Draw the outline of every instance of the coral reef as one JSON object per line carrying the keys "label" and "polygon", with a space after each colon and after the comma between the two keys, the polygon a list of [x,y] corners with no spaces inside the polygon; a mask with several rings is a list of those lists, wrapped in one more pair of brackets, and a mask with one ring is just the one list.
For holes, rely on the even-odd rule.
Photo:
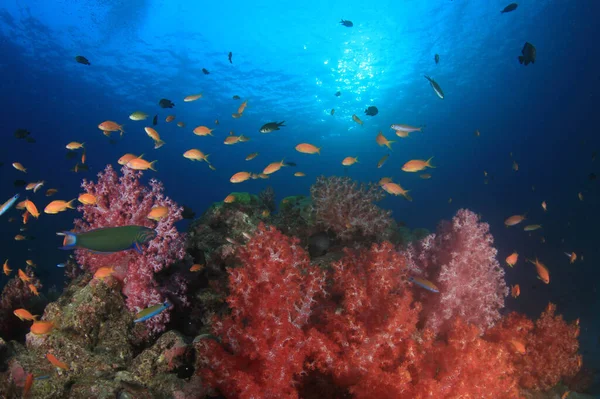
{"label": "coral reef", "polygon": [[[169,198],[164,196],[162,184],[152,178],[149,183],[150,187],[144,186],[140,181],[141,174],[126,167],[122,168],[120,177],[109,164],[104,171],[98,174],[98,182],[82,181],[82,187],[86,193],[93,195],[96,199],[96,205],[82,205],[77,208],[82,214],[82,218],[75,220],[75,231],[86,231],[98,228],[131,225],[138,225],[156,229],[157,236],[146,246],[141,254],[131,251],[112,254],[98,254],[83,250],[76,250],[76,259],[81,266],[92,273],[101,266],[114,266],[116,270],[114,275],[124,281],[123,292],[127,298],[127,306],[132,312],[137,312],[149,306],[164,302],[167,296],[172,300],[176,299],[181,304],[187,304],[184,280],[173,277],[169,284],[162,284],[171,288],[162,290],[154,274],[169,267],[174,263],[185,258],[184,236],[175,229],[174,223],[181,220],[181,208]],[[170,309],[145,323],[149,332],[155,334],[162,331],[169,320]],[[147,218],[153,207],[163,206],[168,208],[168,214],[157,222]]]}
{"label": "coral reef", "polygon": [[20,308],[26,308],[35,314],[40,314],[47,302],[42,296],[36,297],[27,284],[32,284],[39,291],[43,287],[39,279],[34,276],[32,268],[28,265],[24,272],[30,277],[30,282],[26,283],[16,276],[7,281],[2,290],[0,297],[0,336],[7,340],[11,340],[23,335],[26,331],[18,318],[13,315],[14,310]]}

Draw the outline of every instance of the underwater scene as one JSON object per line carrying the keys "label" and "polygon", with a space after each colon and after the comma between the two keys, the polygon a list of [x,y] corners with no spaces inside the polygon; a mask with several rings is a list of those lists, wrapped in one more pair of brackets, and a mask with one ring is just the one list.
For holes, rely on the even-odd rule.
{"label": "underwater scene", "polygon": [[4,0],[0,6],[0,108],[2,127],[0,158],[0,398],[78,398],[407,399],[600,398],[599,192],[600,56],[597,1],[511,0],[283,1],[268,0],[216,2],[145,0]]}

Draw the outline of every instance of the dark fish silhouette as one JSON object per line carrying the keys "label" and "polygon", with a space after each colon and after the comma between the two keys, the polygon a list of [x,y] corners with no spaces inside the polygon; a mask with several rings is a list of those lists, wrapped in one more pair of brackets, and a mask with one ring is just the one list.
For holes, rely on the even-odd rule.
{"label": "dark fish silhouette", "polygon": [[30,135],[30,132],[25,129],[18,128],[14,133],[14,136],[19,139],[23,139]]}
{"label": "dark fish silhouette", "polygon": [[284,164],[287,166],[291,167],[295,167],[298,165],[294,162],[285,162]]}
{"label": "dark fish silhouette", "polygon": [[518,5],[517,3],[512,3],[508,5],[501,11],[501,13],[505,13],[513,11],[517,9]]}
{"label": "dark fish silhouette", "polygon": [[335,94],[335,96],[339,97],[341,94],[340,90],[339,92],[338,90]]}
{"label": "dark fish silhouette", "polygon": [[331,109],[330,114],[331,115],[333,116],[335,112],[335,109]]}
{"label": "dark fish silhouette", "polygon": [[75,59],[78,63],[86,65],[91,65],[91,64],[87,59],[86,57],[78,55],[78,56],[75,57]]}
{"label": "dark fish silhouette", "polygon": [[17,188],[26,186],[27,184],[27,182],[19,179],[20,180],[15,180],[13,184],[14,184],[14,187],[18,187]]}
{"label": "dark fish silhouette", "polygon": [[366,115],[373,116],[377,115],[378,114],[378,110],[377,107],[373,106],[370,106],[364,111]]}
{"label": "dark fish silhouette", "polygon": [[434,59],[435,63],[438,64],[440,59],[440,58],[439,54],[435,54]]}
{"label": "dark fish silhouette", "polygon": [[86,164],[80,164],[78,163],[70,170],[76,173],[81,172],[85,172],[89,171],[89,166]]}
{"label": "dark fish silhouette", "polygon": [[341,24],[346,27],[353,27],[353,25],[352,21],[348,20],[343,20],[343,19],[340,21],[340,25]]}
{"label": "dark fish silhouette", "polygon": [[183,205],[183,210],[181,214],[181,216],[185,219],[193,219],[195,216],[195,212],[189,207],[185,205]]}
{"label": "dark fish silhouette", "polygon": [[202,72],[206,75],[210,74],[210,73],[207,69],[203,68],[202,67]]}
{"label": "dark fish silhouette", "polygon": [[522,50],[522,56],[517,57],[521,65],[522,64],[527,65],[530,63],[535,63],[536,57],[536,49],[531,43],[527,42],[526,42]]}
{"label": "dark fish silhouette", "polygon": [[232,52],[229,52],[228,57],[229,62],[232,63]]}
{"label": "dark fish silhouette", "polygon": [[156,126],[157,125],[158,115],[155,115],[153,119],[153,126]]}
{"label": "dark fish silhouette", "polygon": [[444,95],[443,91],[437,82],[428,76],[426,74],[424,77],[429,81],[432,88],[439,98],[444,99],[445,95]]}
{"label": "dark fish silhouette", "polygon": [[275,122],[271,122],[263,125],[259,130],[260,133],[268,133],[272,132],[276,130],[280,130],[279,127],[284,126],[284,122],[286,121],[283,121],[279,123]]}
{"label": "dark fish silhouette", "polygon": [[235,100],[240,100],[241,99],[240,96],[236,95],[235,94],[232,98]]}
{"label": "dark fish silhouette", "polygon": [[164,98],[159,101],[159,106],[163,108],[172,108],[174,107],[174,103],[171,101],[167,99]]}

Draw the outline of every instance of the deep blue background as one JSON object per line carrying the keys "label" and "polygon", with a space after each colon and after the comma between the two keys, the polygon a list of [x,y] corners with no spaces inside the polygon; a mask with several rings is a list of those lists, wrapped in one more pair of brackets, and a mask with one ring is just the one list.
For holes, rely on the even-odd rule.
{"label": "deep blue background", "polygon": [[[600,84],[597,16],[599,1],[521,1],[515,13],[499,14],[508,1],[364,1],[240,2],[103,1],[8,1],[0,5],[0,103],[2,138],[0,149],[0,202],[15,194],[14,179],[46,180],[44,189],[31,197],[41,210],[49,201],[42,192],[51,187],[61,190],[52,199],[77,198],[80,178],[91,177],[125,153],[146,154],[145,159],[157,160],[158,172],[145,173],[164,182],[168,196],[200,213],[215,201],[221,200],[231,191],[257,192],[271,184],[280,199],[291,194],[306,194],[318,174],[345,174],[366,182],[390,175],[411,192],[414,202],[388,197],[381,204],[410,226],[434,229],[440,219],[449,218],[461,207],[472,208],[490,224],[502,260],[515,249],[522,256],[517,267],[507,270],[507,283],[521,285],[521,298],[507,298],[507,307],[536,317],[549,301],[556,302],[567,320],[581,317],[581,337],[586,364],[598,368],[599,306],[597,287],[599,203],[597,182],[587,178],[599,169],[591,154],[600,147],[598,137]],[[8,216],[19,216],[14,209],[0,219],[0,258],[9,258],[14,270],[33,258],[45,288],[62,285],[62,271],[54,266],[67,256],[56,248],[61,242],[54,232],[71,228],[76,211],[41,216],[27,231],[36,240],[15,242],[20,222],[7,223]],[[232,185],[228,180],[236,171],[261,171],[268,163],[284,159],[298,163],[297,168],[286,168],[269,178]],[[157,129],[167,144],[157,151],[142,129],[151,122],[132,122],[127,116],[138,109],[160,117]],[[75,174],[69,171],[76,161],[65,159],[65,145],[72,140],[85,142],[91,173]],[[400,171],[401,165],[409,159],[434,157],[430,181]],[[519,227],[505,229],[504,218],[526,212],[530,223],[542,223],[543,230],[528,234]],[[114,145],[96,127],[105,119],[125,123],[126,134]],[[551,283],[546,286],[536,279],[535,269],[523,259],[538,256],[550,269]],[[426,126],[423,131],[401,140],[388,128],[392,122]],[[182,152],[195,147],[207,153],[217,170],[183,159]],[[375,136],[380,129],[395,145],[386,165],[377,170],[377,161],[389,151],[376,145]],[[516,59],[527,40],[537,47],[537,60],[534,65],[521,66]],[[293,147],[303,141],[322,147],[322,156],[298,154]],[[257,132],[263,123],[286,120],[286,128],[266,136]],[[222,143],[230,130],[251,137],[251,141],[227,147]],[[220,120],[213,137],[197,137],[191,131],[197,124],[215,127],[215,118]],[[445,91],[446,99],[438,99],[422,75],[431,75]],[[12,136],[17,127],[30,130],[37,143],[29,144]],[[230,118],[242,101],[231,100],[236,94],[249,101],[241,119]],[[358,156],[360,162],[345,171],[340,162],[345,156]],[[185,129],[163,122],[168,113],[187,123]],[[563,252],[573,251],[586,259],[571,266]],[[160,98],[169,98],[177,105],[170,111],[157,107]],[[369,104],[379,107],[379,114],[371,119],[362,112]],[[9,165],[17,160],[29,168],[26,176]],[[183,97],[201,92],[203,99],[184,104]],[[73,60],[80,53],[93,63],[84,67]],[[354,21],[353,29],[339,25],[340,17]],[[364,119],[362,128],[350,120],[353,113]],[[244,156],[257,150],[261,155],[247,163]],[[305,178],[292,177],[297,170],[307,173]],[[440,65],[433,63],[434,53],[440,53]],[[539,203],[548,202],[548,212],[544,214]],[[519,172],[512,171],[513,159],[519,163]],[[227,52],[233,51],[233,65],[227,61]],[[484,170],[490,174],[489,184],[484,184]]]}

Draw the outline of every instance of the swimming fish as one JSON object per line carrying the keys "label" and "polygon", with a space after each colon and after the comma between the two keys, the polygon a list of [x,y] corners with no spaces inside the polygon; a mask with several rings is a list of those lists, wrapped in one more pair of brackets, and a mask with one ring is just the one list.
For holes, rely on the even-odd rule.
{"label": "swimming fish", "polygon": [[339,91],[337,91],[334,95],[337,97],[341,96],[341,92]]}
{"label": "swimming fish", "polygon": [[573,264],[577,259],[577,254],[574,252],[570,253],[564,252],[565,255],[570,258],[570,264]]}
{"label": "swimming fish", "polygon": [[172,306],[167,300],[162,304],[158,304],[147,308],[141,311],[136,314],[134,322],[136,323],[145,321],[157,315]]}
{"label": "swimming fish", "polygon": [[536,49],[531,43],[527,42],[526,42],[522,50],[522,55],[518,57],[519,63],[522,64],[527,65],[530,63],[535,63],[536,57]]}
{"label": "swimming fish", "polygon": [[193,129],[193,133],[199,136],[206,136],[208,135],[213,136],[211,132],[215,129],[211,129],[205,126],[197,126],[197,127]]}
{"label": "swimming fish", "polygon": [[44,212],[44,213],[51,214],[56,214],[60,212],[66,211],[68,209],[75,209],[74,205],[73,207],[73,202],[77,199],[73,199],[69,201],[68,202],[63,200],[55,200],[50,203],[45,207]]}
{"label": "swimming fish", "polygon": [[15,130],[14,135],[17,139],[23,139],[28,138],[26,137],[30,135],[30,132],[25,129],[19,128]]}
{"label": "swimming fish", "polygon": [[513,267],[517,263],[518,259],[518,254],[516,251],[509,255],[505,260],[508,266]]}
{"label": "swimming fish", "polygon": [[195,264],[191,266],[189,270],[192,272],[197,272],[201,271],[204,267],[204,265],[199,264]]}
{"label": "swimming fish", "polygon": [[136,111],[129,115],[129,119],[133,120],[134,121],[138,121],[145,120],[148,116],[149,115],[141,111]]}
{"label": "swimming fish", "polygon": [[435,54],[434,59],[434,60],[436,64],[436,66],[439,62],[440,58],[439,54]]}
{"label": "swimming fish", "polygon": [[231,64],[232,62],[232,52],[229,52],[228,55],[228,59]]}
{"label": "swimming fish", "polygon": [[34,321],[40,316],[36,315],[33,315],[28,311],[26,309],[20,308],[13,311],[13,314],[18,317],[21,321],[26,321],[24,320],[30,321]]}
{"label": "swimming fish", "polygon": [[3,265],[3,271],[6,276],[8,276],[12,271],[12,269],[10,269],[8,263],[8,259],[6,259],[4,264]]}
{"label": "swimming fish", "polygon": [[416,127],[404,124],[393,124],[389,127],[397,132],[402,132],[411,133],[416,131],[420,132],[422,131],[422,127]]}
{"label": "swimming fish", "polygon": [[319,154],[320,156],[320,152],[321,148],[308,143],[301,143],[296,146],[295,149],[299,152],[307,154]]}
{"label": "swimming fish", "polygon": [[202,161],[209,162],[208,158],[210,154],[204,154],[201,150],[195,149],[191,149],[185,152],[184,151],[183,157],[187,159],[189,159],[193,161]]}
{"label": "swimming fish", "polygon": [[156,126],[158,122],[158,115],[155,115],[153,118],[153,126]]}
{"label": "swimming fish", "polygon": [[341,19],[340,24],[346,27],[353,27],[353,22],[349,20],[345,20]]}
{"label": "swimming fish", "polygon": [[547,267],[536,258],[535,261],[529,260],[528,261],[533,264],[535,265],[537,273],[538,273],[538,278],[546,284],[549,284],[550,280],[550,276]]}
{"label": "swimming fish", "polygon": [[342,160],[342,165],[345,166],[350,166],[358,162],[358,157],[347,157]]}
{"label": "swimming fish", "polygon": [[87,58],[83,56],[79,55],[75,57],[76,62],[77,62],[84,65],[91,65],[91,64]]}
{"label": "swimming fish", "polygon": [[511,287],[511,295],[513,298],[517,298],[520,294],[520,288],[519,284],[517,284]]}
{"label": "swimming fish", "polygon": [[533,225],[528,225],[524,227],[524,231],[534,231],[542,228],[542,225],[538,224],[531,224]]}
{"label": "swimming fish", "polygon": [[111,267],[101,267],[96,270],[93,277],[96,279],[103,280],[108,277],[112,276],[115,270],[114,271],[114,266],[109,266]]}
{"label": "swimming fish", "polygon": [[403,189],[399,184],[391,182],[389,182],[383,183],[381,186],[383,190],[392,195],[402,195],[406,200],[411,201],[413,200],[411,196],[407,193],[411,190],[407,190]]}
{"label": "swimming fish", "polygon": [[353,114],[352,116],[352,120],[358,124],[362,126],[363,124],[363,122],[357,115]]}
{"label": "swimming fish", "polygon": [[381,131],[380,131],[376,137],[376,141],[379,146],[385,146],[392,150],[391,145],[391,144],[395,142],[396,141],[390,141],[385,137]]}
{"label": "swimming fish", "polygon": [[270,133],[276,130],[280,130],[279,127],[285,126],[284,124],[285,120],[281,122],[272,122],[264,124],[259,130],[260,133]]}
{"label": "swimming fish", "polygon": [[44,335],[48,334],[52,331],[56,324],[52,321],[34,321],[30,328],[30,332],[35,335]]}
{"label": "swimming fish", "polygon": [[434,168],[436,167],[430,164],[430,163],[433,158],[434,157],[432,157],[427,160],[411,160],[407,162],[403,165],[401,169],[406,172],[418,172],[423,170],[427,168]]}
{"label": "swimming fish", "polygon": [[517,9],[518,5],[517,3],[512,3],[508,5],[501,11],[501,14],[513,11]]}
{"label": "swimming fish", "polygon": [[65,370],[69,370],[69,368],[67,364],[57,359],[53,354],[49,353],[46,356],[46,357],[51,364],[58,368]]}
{"label": "swimming fish", "polygon": [[370,116],[374,116],[378,114],[378,110],[377,107],[373,106],[370,106],[364,111],[366,115]]}
{"label": "swimming fish", "polygon": [[246,156],[245,160],[248,161],[252,160],[253,159],[260,154],[257,152],[253,152],[255,153],[252,153],[247,156]]}
{"label": "swimming fish", "polygon": [[269,175],[278,171],[284,166],[287,166],[285,162],[283,160],[279,162],[274,162],[270,164],[264,169],[262,173],[266,175]]}
{"label": "swimming fish", "polygon": [[417,277],[409,277],[409,281],[414,283],[423,288],[435,293],[439,293],[439,291],[438,287],[428,280]]}
{"label": "swimming fish", "polygon": [[147,218],[153,220],[157,222],[161,220],[163,218],[168,215],[170,209],[166,206],[156,206],[151,209],[151,210],[147,216]]}
{"label": "swimming fish", "polygon": [[185,97],[183,101],[186,102],[192,102],[197,100],[203,97],[201,93],[200,94],[190,95]]}
{"label": "swimming fish", "polygon": [[9,199],[4,203],[1,205],[0,206],[0,216],[2,215],[11,208],[18,199],[19,198],[19,194],[15,194],[14,196]]}
{"label": "swimming fish", "polygon": [[171,101],[165,98],[164,98],[159,101],[159,106],[162,108],[173,108],[175,104]]}
{"label": "swimming fish", "polygon": [[15,169],[24,173],[27,173],[27,170],[22,164],[18,162],[14,162],[12,165]]}
{"label": "swimming fish", "polygon": [[429,81],[431,86],[439,98],[444,99],[444,94],[441,88],[437,82],[428,76],[426,74],[424,77]]}
{"label": "swimming fish", "polygon": [[386,154],[378,161],[377,168],[381,168],[388,158],[390,154]]}
{"label": "swimming fish", "polygon": [[524,215],[515,215],[511,216],[504,221],[505,226],[508,227],[516,225],[520,223],[524,220],[526,219],[525,213]]}
{"label": "swimming fish", "polygon": [[86,249],[90,251],[101,253],[111,253],[133,249],[140,253],[142,252],[141,245],[150,241],[156,237],[157,232],[153,229],[142,226],[132,225],[127,226],[109,227],[95,229],[85,232],[78,233],[67,231],[56,233],[64,237],[63,246],[58,248],[63,250],[82,249]]}
{"label": "swimming fish", "polygon": [[202,72],[206,75],[210,74],[210,73],[206,68],[202,68]]}
{"label": "swimming fish", "polygon": [[102,133],[106,136],[110,136],[110,133],[118,131],[120,131],[120,135],[122,136],[124,132],[123,126],[116,123],[117,122],[107,120],[103,122],[98,125],[98,128],[104,132]]}

